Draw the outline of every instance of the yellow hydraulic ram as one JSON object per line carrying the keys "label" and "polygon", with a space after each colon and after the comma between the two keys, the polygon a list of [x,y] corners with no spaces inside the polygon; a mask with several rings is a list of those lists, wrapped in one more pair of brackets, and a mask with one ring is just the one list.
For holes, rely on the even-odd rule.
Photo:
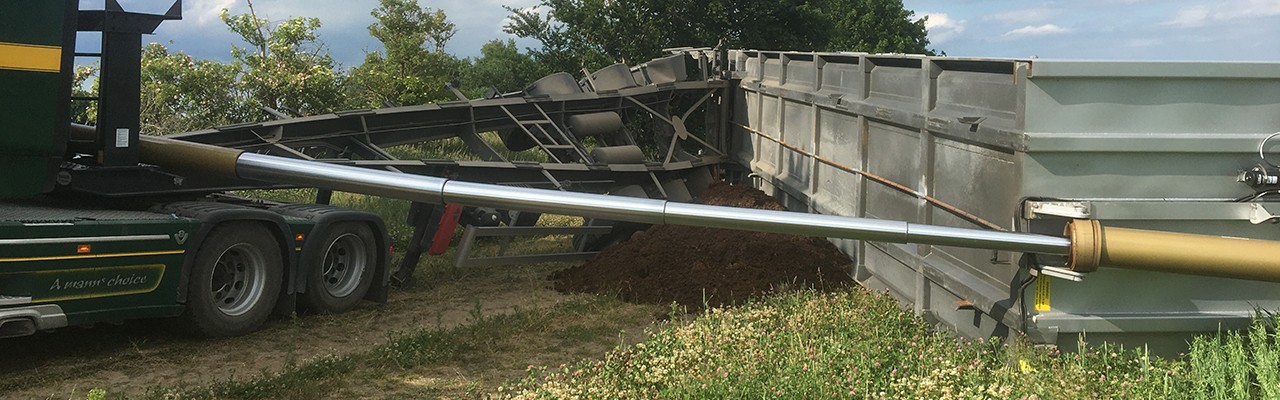
{"label": "yellow hydraulic ram", "polygon": [[1280,282],[1280,242],[1276,241],[1143,230],[1101,226],[1098,220],[1076,220],[1067,225],[1065,233],[1071,241],[1068,268],[1078,272],[1091,272],[1101,266],[1268,281]]}
{"label": "yellow hydraulic ram", "polygon": [[1105,227],[1092,220],[1076,220],[1067,225],[1066,238],[1037,234],[960,228],[884,220],[780,211],[734,208],[646,199],[483,184],[286,158],[145,135],[140,142],[140,155],[143,161],[189,175],[210,175],[292,185],[309,186],[430,203],[444,203],[563,214],[653,224],[673,224],[900,243],[912,243],[1049,254],[1068,255],[1070,269],[1080,272],[1092,272],[1100,266],[1280,282],[1280,242],[1272,241]]}

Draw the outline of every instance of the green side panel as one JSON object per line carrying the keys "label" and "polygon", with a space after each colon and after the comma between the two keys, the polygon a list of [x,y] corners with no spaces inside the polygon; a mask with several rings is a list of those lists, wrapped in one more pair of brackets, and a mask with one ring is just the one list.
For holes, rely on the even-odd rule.
{"label": "green side panel", "polygon": [[[0,136],[0,184],[0,198],[27,197],[50,189],[65,148],[70,71],[69,58],[74,46],[65,46],[62,73],[0,69]],[[74,15],[75,1],[24,0],[0,0],[0,43],[62,47],[67,33],[64,29],[68,15]]]}
{"label": "green side panel", "polygon": [[60,46],[63,39],[63,21],[66,11],[74,2],[62,0],[5,0],[0,3],[0,41],[11,43],[19,43],[54,46]]}
{"label": "green side panel", "polygon": [[59,135],[55,134],[56,107],[66,107],[58,101],[59,74],[5,70],[0,70],[0,120],[5,121],[0,127],[0,171],[5,171],[0,177],[0,198],[24,197],[40,193],[50,189],[64,144],[56,141]]}
{"label": "green side panel", "polygon": [[46,187],[49,183],[51,171],[49,169],[50,157],[33,157],[7,154],[8,148],[4,152],[0,152],[0,171],[7,171],[0,175],[0,198],[7,198],[28,196],[37,193]]}
{"label": "green side panel", "polygon": [[33,304],[56,304],[62,308],[72,325],[106,321],[169,316],[182,312],[176,296],[186,254],[197,246],[187,239],[201,228],[198,221],[154,213],[102,210],[60,210],[0,203],[0,295],[30,297]]}

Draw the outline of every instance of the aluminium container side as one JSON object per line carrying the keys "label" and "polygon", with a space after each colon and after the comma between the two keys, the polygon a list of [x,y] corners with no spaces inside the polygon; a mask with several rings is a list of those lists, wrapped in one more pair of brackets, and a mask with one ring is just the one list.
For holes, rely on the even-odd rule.
{"label": "aluminium container side", "polygon": [[[1060,235],[1068,217],[1094,218],[1112,226],[1280,240],[1280,226],[1249,223],[1256,207],[1280,215],[1280,206],[1234,202],[1256,190],[1235,181],[1236,174],[1259,163],[1258,143],[1280,128],[1280,63],[1109,62],[957,58],[899,55],[731,51],[729,63],[738,82],[732,100],[731,155],[756,175],[756,184],[794,210],[973,228],[989,227]],[[1244,326],[1257,309],[1280,310],[1280,284],[1105,268],[1075,282],[1044,277],[1030,283],[1019,253],[934,246],[836,240],[836,245],[856,259],[854,277],[869,287],[888,290],[927,318],[948,324],[967,336],[1001,335],[1011,330],[1026,332],[1033,341],[1073,347],[1082,332],[1090,339],[1149,344],[1169,348],[1185,347],[1187,334]],[[1029,201],[1056,201],[1074,212],[1028,212]],[[1040,258],[1045,265],[1063,261]]]}

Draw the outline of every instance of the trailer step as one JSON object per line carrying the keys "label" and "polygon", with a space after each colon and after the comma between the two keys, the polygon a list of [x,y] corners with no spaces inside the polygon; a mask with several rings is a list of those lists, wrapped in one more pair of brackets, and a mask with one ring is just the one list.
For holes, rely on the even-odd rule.
{"label": "trailer step", "polygon": [[28,296],[16,296],[0,295],[0,306],[12,306],[28,304],[32,302],[32,298]]}

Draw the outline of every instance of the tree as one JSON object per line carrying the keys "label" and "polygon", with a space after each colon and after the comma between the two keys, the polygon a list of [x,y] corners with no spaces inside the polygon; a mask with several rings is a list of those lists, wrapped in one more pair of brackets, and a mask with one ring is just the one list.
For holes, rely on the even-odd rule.
{"label": "tree", "polygon": [[[527,49],[529,55],[546,69],[554,71],[573,71],[590,66],[607,65],[611,58],[599,44],[583,35],[583,29],[578,29],[554,19],[552,13],[542,16],[532,9],[516,9],[504,6],[511,14],[511,22],[504,26],[505,32],[526,38],[533,38],[541,43],[540,48],[531,48]],[[570,13],[580,8],[574,7],[561,7]],[[573,19],[572,15],[561,18]],[[550,3],[544,0],[544,6]]]}
{"label": "tree", "polygon": [[520,53],[514,40],[507,41],[493,40],[482,46],[480,57],[471,61],[471,66],[462,72],[461,85],[464,92],[471,98],[481,97],[492,87],[503,93],[508,92],[520,91],[528,84],[549,72],[533,60],[530,55]]}
{"label": "tree", "polygon": [[143,48],[141,67],[141,119],[143,132],[161,134],[194,131],[211,127],[242,122],[250,119],[257,113],[246,101],[246,96],[239,81],[240,70],[234,65],[211,60],[199,60],[181,52],[170,54],[162,44],[152,43]]}
{"label": "tree", "polygon": [[253,105],[291,110],[304,115],[309,115],[330,112],[342,106],[341,76],[334,68],[334,63],[327,50],[319,43],[316,31],[321,25],[318,18],[297,17],[275,24],[257,16],[251,1],[248,1],[250,13],[232,16],[226,9],[222,9],[221,18],[231,31],[251,46],[245,49],[234,45],[231,52],[236,65],[240,70],[240,82]]}
{"label": "tree", "polygon": [[925,26],[926,17],[913,20],[911,11],[904,9],[900,1],[870,0],[828,0],[829,6],[825,8],[829,14],[827,18],[834,22],[827,48],[831,50],[852,50],[876,53],[894,53],[935,54],[933,50],[927,49],[929,43]]}
{"label": "tree", "polygon": [[[88,65],[77,66],[73,73],[72,90],[72,96],[84,98],[97,97],[99,92],[100,80],[99,71],[100,65],[96,62]],[[70,115],[72,122],[82,124],[93,125],[97,124],[98,105],[97,101],[83,100],[72,100]]]}
{"label": "tree", "polygon": [[517,36],[538,39],[544,46],[529,51],[538,61],[559,70],[575,71],[580,68],[594,69],[615,61],[638,63],[663,55],[660,49],[681,46],[717,46],[768,50],[930,53],[923,18],[914,20],[898,0],[707,0],[696,2],[669,0],[614,1],[610,0],[542,0],[541,6],[549,10],[545,17],[531,9],[519,10],[509,8],[511,21],[504,30]]}
{"label": "tree", "polygon": [[384,104],[411,105],[451,99],[452,95],[445,87],[458,73],[465,63],[444,52],[444,48],[456,31],[455,25],[449,22],[443,11],[419,7],[414,0],[380,0],[380,5],[370,13],[378,20],[369,27],[369,33],[383,44],[385,53],[377,51],[367,54],[363,64],[351,71],[348,84],[351,106],[376,107]]}

